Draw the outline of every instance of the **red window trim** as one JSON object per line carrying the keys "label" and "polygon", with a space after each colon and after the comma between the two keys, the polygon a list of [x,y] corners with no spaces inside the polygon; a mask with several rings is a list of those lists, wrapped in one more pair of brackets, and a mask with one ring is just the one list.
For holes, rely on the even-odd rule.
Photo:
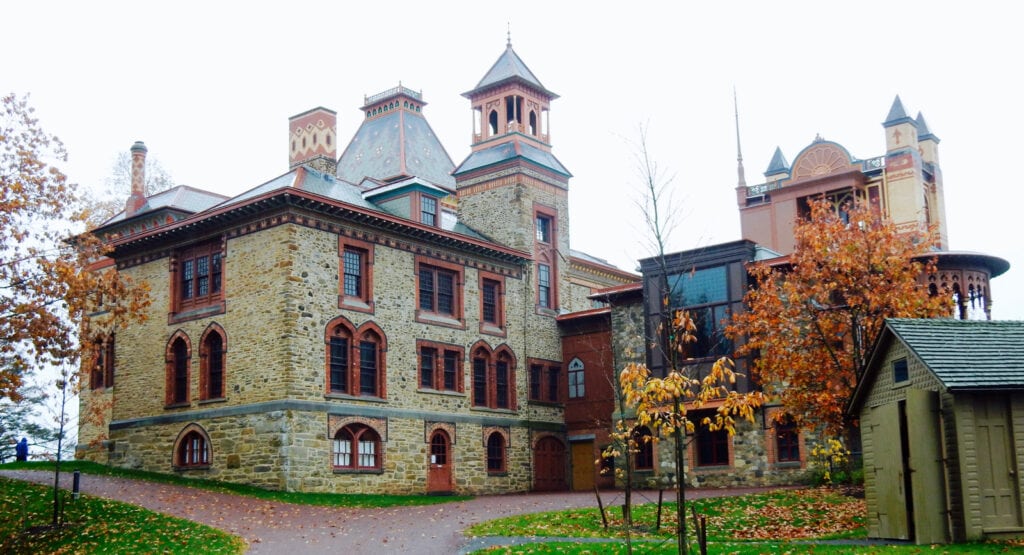
{"label": "red window trim", "polygon": [[[373,314],[375,309],[373,293],[374,244],[369,242],[359,240],[339,235],[338,254],[339,266],[338,270],[339,284],[338,304],[339,308]],[[362,294],[357,296],[345,295],[345,254],[347,248],[360,253],[362,274],[360,283],[362,290]]]}
{"label": "red window trim", "polygon": [[[339,428],[331,438],[331,467],[336,472],[349,472],[353,473],[366,472],[375,472],[383,469],[383,446],[382,435],[375,429],[368,425],[360,423],[349,423]],[[374,443],[374,466],[364,466],[360,465],[361,454],[359,450],[359,440],[362,434],[370,433],[376,436]],[[349,455],[350,465],[336,465],[338,451],[335,450],[335,443],[341,433],[347,430],[351,437],[351,451]]]}
{"label": "red window trim", "polygon": [[[226,366],[227,350],[227,334],[219,324],[211,323],[202,335],[200,343],[200,401],[221,400],[226,399],[226,378],[227,370]],[[215,334],[219,335],[221,343],[220,358],[220,395],[216,397],[211,395],[211,383],[210,373],[212,361],[207,344],[210,337]]]}
{"label": "red window trim", "polygon": [[93,359],[92,363],[93,369],[90,375],[90,388],[94,390],[110,388],[114,386],[115,354],[115,334],[111,333],[100,345],[96,345],[93,350]]}
{"label": "red window trim", "polygon": [[[226,247],[220,238],[181,249],[170,256],[170,273],[171,310],[168,316],[168,323],[172,324],[225,313],[225,289],[227,281]],[[195,261],[204,257],[212,257],[208,260],[209,292],[205,295],[196,295],[187,299],[183,298],[183,280],[184,262]],[[212,258],[213,254],[219,254],[220,265],[219,284],[215,292],[213,283],[215,275]],[[198,279],[197,264],[193,264],[193,281]]]}
{"label": "red window trim", "polygon": [[[444,326],[459,329],[465,329],[463,298],[464,278],[464,266],[418,255],[415,260],[415,318],[417,322]],[[422,309],[421,302],[420,271],[422,267],[426,267],[454,274],[453,279],[452,303],[453,313],[448,314]]]}
{"label": "red window trim", "polygon": [[[173,449],[173,467],[178,470],[186,470],[205,469],[210,467],[212,458],[212,446],[208,435],[199,425],[193,424],[186,427],[179,435],[175,442]],[[194,462],[187,460],[186,454],[196,452],[188,448],[193,437],[199,440],[201,448],[201,460]]]}
{"label": "red window trim", "polygon": [[[696,470],[707,470],[711,471],[720,470],[727,470],[732,468],[734,464],[734,443],[731,438],[726,433],[727,459],[725,462],[705,463],[700,462],[699,449],[700,438],[698,436],[702,433],[709,433],[706,427],[701,426],[693,433],[693,439],[688,447],[691,467]],[[697,412],[694,415],[693,422],[699,423],[707,416],[713,416],[713,411],[706,410]]]}
{"label": "red window trim", "polygon": [[[558,211],[553,208],[534,202],[534,271],[535,275],[534,286],[535,310],[537,314],[557,316],[560,305],[560,293],[558,285],[559,276],[558,261],[559,234],[558,221]],[[548,306],[541,306],[540,275],[540,267],[541,263],[549,268],[549,293]],[[541,241],[537,239],[536,221],[540,216],[550,221],[549,241]]]}
{"label": "red window trim", "polygon": [[[464,371],[465,351],[461,346],[424,340],[416,340],[417,364],[417,387],[419,391],[464,393]],[[433,387],[423,387],[422,382],[422,355],[423,349],[433,349],[435,353],[433,368]],[[454,378],[455,382],[454,390],[444,387],[445,381],[445,353],[455,353],[457,358]]]}
{"label": "red window trim", "polygon": [[[479,331],[485,334],[503,337],[507,336],[505,317],[505,281],[504,276],[488,272],[478,271],[478,278],[479,300],[480,305],[479,310]],[[488,282],[492,283],[496,286],[495,301],[495,322],[486,321],[484,315],[484,290],[485,286]]]}
{"label": "red window trim", "polygon": [[[168,341],[165,348],[165,408],[175,408],[191,405],[191,360],[192,346],[187,334],[179,330],[174,333]],[[175,393],[177,361],[174,351],[174,346],[178,339],[183,341],[185,348],[185,394],[183,400],[176,399]]]}
{"label": "red window trim", "polygon": [[[357,328],[345,317],[337,317],[326,325],[324,338],[325,348],[325,375],[324,389],[326,397],[372,399],[386,399],[387,365],[386,361],[387,339],[382,329],[373,322],[366,322]],[[344,337],[349,339],[346,375],[347,381],[347,391],[341,392],[331,390],[331,345],[330,341],[332,337]],[[369,339],[376,344],[376,395],[362,395],[361,390],[361,343]],[[336,333],[340,328],[343,333]]]}
{"label": "red window trim", "polygon": [[[562,364],[557,361],[535,358],[529,358],[527,362],[529,386],[528,395],[531,402],[554,404],[564,403],[565,398],[562,371]],[[558,374],[558,382],[555,394],[556,399],[551,401],[550,380],[550,374],[553,370]],[[540,369],[539,383],[535,383],[535,367]]]}
{"label": "red window trim", "polygon": [[[494,430],[487,435],[485,442],[485,467],[489,475],[502,475],[507,474],[508,451],[507,447],[508,443],[508,437],[500,431]],[[491,462],[497,458],[492,457],[491,444],[491,439],[497,436],[500,440],[500,464],[498,468],[491,468]]]}
{"label": "red window trim", "polygon": [[[516,371],[517,360],[511,349],[506,344],[492,350],[484,341],[479,341],[470,350],[471,394],[470,406],[474,409],[486,409],[517,412]],[[506,362],[508,374],[506,387],[507,391],[507,407],[500,407],[498,403],[497,379],[499,362]],[[485,360],[484,391],[484,400],[477,399],[476,378],[477,378],[475,360]]]}

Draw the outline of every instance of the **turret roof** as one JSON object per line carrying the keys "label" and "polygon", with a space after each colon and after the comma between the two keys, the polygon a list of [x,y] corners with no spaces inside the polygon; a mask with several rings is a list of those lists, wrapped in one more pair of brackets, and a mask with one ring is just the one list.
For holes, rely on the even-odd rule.
{"label": "turret roof", "polygon": [[532,72],[515,52],[510,41],[505,50],[491,68],[472,91],[466,93],[462,96],[468,96],[478,91],[512,81],[521,81],[546,94],[552,99],[558,98],[558,95],[546,89]]}

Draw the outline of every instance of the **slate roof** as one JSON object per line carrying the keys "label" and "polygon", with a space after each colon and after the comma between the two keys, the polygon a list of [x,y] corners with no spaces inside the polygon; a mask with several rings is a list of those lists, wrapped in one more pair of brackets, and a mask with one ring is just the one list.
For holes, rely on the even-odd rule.
{"label": "slate roof", "polygon": [[887,319],[886,328],[904,343],[949,390],[1004,389],[1024,389],[1024,321],[982,321],[939,319]]}
{"label": "slate roof", "polygon": [[516,158],[524,158],[568,177],[572,177],[569,172],[553,154],[540,149],[521,141],[514,141],[499,144],[489,148],[473,152],[454,170],[453,174],[459,174]]}
{"label": "slate roof", "polygon": [[559,96],[546,89],[532,72],[513,50],[511,43],[508,43],[506,49],[473,90],[463,96],[511,81],[522,81],[555,99]]}
{"label": "slate roof", "polygon": [[[180,185],[148,197],[145,204],[135,213],[141,215],[164,209],[168,209],[186,213],[197,213],[225,201],[229,197],[184,185]],[[122,210],[101,225],[105,226],[127,220],[126,213]]]}
{"label": "slate roof", "polygon": [[404,109],[397,109],[385,115],[365,119],[339,159],[337,165],[337,176],[350,183],[360,183],[367,177],[387,181],[397,178],[414,176],[444,187],[454,188],[455,182],[451,174],[454,164],[423,115]]}
{"label": "slate roof", "polygon": [[782,172],[787,172],[790,170],[790,166],[783,153],[780,147],[777,147],[769,164],[769,165],[764,174],[766,176]]}
{"label": "slate roof", "polygon": [[907,121],[912,121],[907,115],[899,95],[897,95],[883,124],[886,127]]}

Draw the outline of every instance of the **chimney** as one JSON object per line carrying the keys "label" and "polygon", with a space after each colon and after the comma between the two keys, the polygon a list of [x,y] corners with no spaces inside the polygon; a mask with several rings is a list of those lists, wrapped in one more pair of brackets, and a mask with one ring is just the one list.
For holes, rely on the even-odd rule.
{"label": "chimney", "polygon": [[131,148],[132,159],[131,164],[131,192],[125,206],[126,217],[130,217],[136,214],[146,203],[145,186],[145,162],[147,150],[148,150],[142,141],[136,141]]}
{"label": "chimney", "polygon": [[309,165],[314,169],[332,176],[336,175],[337,156],[336,133],[336,112],[326,108],[318,107],[289,118],[289,169],[293,169],[301,165]]}

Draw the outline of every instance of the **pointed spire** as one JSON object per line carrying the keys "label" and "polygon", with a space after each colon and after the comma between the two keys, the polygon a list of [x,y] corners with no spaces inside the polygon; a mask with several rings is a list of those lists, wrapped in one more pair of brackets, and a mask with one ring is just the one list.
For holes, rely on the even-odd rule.
{"label": "pointed spire", "polygon": [[775,152],[770,162],[769,166],[765,172],[765,176],[767,176],[779,173],[788,172],[790,168],[789,164],[782,152],[780,147],[777,147]]}
{"label": "pointed spire", "polygon": [[511,39],[510,22],[507,22],[507,48],[510,49],[512,48]]}
{"label": "pointed spire", "polygon": [[918,136],[919,140],[923,140],[930,139],[939,142],[938,137],[933,134],[928,127],[928,126],[923,115],[919,110],[915,122],[918,129]]}
{"label": "pointed spire", "polygon": [[462,94],[467,97],[476,92],[510,82],[517,81],[528,85],[547,95],[553,100],[559,96],[545,88],[512,48],[509,34],[508,41],[506,49],[483,78],[472,91]]}
{"label": "pointed spire", "polygon": [[736,131],[737,153],[737,159],[738,165],[737,169],[738,175],[738,187],[746,187],[745,175],[742,156],[740,138],[740,131],[738,115],[738,103],[735,85],[734,88],[734,110]]}
{"label": "pointed spire", "polygon": [[888,115],[883,123],[886,127],[909,121],[912,121],[907,115],[900,98],[897,94]]}

